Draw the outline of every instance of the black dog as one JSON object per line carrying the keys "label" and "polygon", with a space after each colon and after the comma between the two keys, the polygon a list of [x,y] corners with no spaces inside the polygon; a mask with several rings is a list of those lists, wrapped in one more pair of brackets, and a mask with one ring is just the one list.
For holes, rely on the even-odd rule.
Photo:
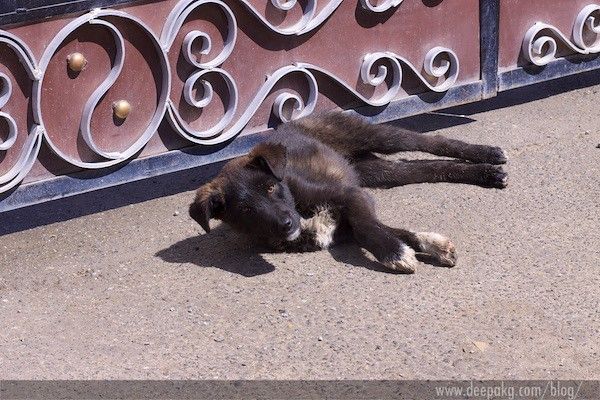
{"label": "black dog", "polygon": [[[281,125],[267,141],[256,146],[249,155],[229,161],[215,179],[199,188],[188,212],[208,233],[210,218],[218,219],[279,251],[308,251],[326,248],[336,242],[349,238],[374,255],[379,262],[389,268],[408,273],[414,272],[417,254],[435,264],[451,267],[456,263],[455,247],[448,239],[436,233],[426,232],[416,233],[386,226],[377,219],[372,198],[362,187],[390,187],[423,182],[456,182],[504,189],[508,176],[499,165],[507,161],[504,151],[497,147],[475,145],[439,136],[426,135],[384,125],[369,125],[357,118],[338,113],[332,113],[299,120]],[[401,151],[420,151],[467,161],[435,160],[407,161],[387,161],[374,154],[392,154]]]}

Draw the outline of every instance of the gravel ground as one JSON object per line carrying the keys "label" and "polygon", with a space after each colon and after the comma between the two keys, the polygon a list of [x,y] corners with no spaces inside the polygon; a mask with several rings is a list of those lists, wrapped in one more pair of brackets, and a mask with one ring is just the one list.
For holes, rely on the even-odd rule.
{"label": "gravel ground", "polygon": [[[547,97],[558,86],[557,82],[513,92],[493,101],[451,110],[467,117],[428,115],[399,122],[478,143],[502,145],[509,153],[510,186],[502,192],[463,185],[428,184],[373,191],[382,220],[391,225],[422,231],[437,231],[452,238],[459,251],[459,264],[452,270],[423,265],[411,276],[384,272],[352,245],[310,254],[259,254],[243,239],[221,225],[205,236],[185,213],[192,196],[191,191],[109,209],[113,206],[199,185],[186,176],[132,185],[0,215],[0,282],[0,379],[205,379],[310,379],[363,378],[412,379],[495,378],[547,379],[552,378],[600,379],[600,228],[600,148],[600,116],[598,109],[599,86],[584,87]],[[583,77],[566,82],[567,87],[589,84]],[[30,230],[22,228],[53,222]]]}

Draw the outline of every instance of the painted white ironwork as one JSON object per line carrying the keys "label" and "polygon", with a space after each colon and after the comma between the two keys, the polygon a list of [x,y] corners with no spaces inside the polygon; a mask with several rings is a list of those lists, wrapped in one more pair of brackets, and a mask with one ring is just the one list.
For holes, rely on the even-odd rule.
{"label": "painted white ironwork", "polygon": [[[86,24],[99,24],[109,29],[115,40],[117,52],[115,57],[114,64],[109,75],[93,93],[85,105],[81,118],[80,128],[82,136],[88,146],[97,154],[107,160],[95,162],[86,162],[66,154],[55,144],[45,128],[41,107],[43,75],[38,80],[34,81],[33,98],[33,106],[34,118],[38,124],[44,127],[44,139],[53,151],[62,159],[80,168],[97,169],[108,167],[125,161],[141,150],[154,134],[165,113],[168,95],[170,91],[170,70],[166,54],[153,32],[139,19],[121,11],[111,10],[95,10],[68,23],[53,39],[47,47],[40,61],[40,70],[45,71],[55,53],[70,34],[80,27]],[[93,111],[104,95],[116,80],[122,69],[125,55],[124,50],[123,37],[115,26],[107,20],[101,19],[106,17],[115,17],[122,18],[139,26],[147,35],[157,52],[162,70],[162,84],[160,96],[155,112],[148,125],[133,144],[123,152],[106,152],[100,149],[93,140],[90,128],[90,123]]]}
{"label": "painted white ironwork", "polygon": [[[0,176],[0,193],[6,192],[19,184],[32,167],[38,155],[42,140],[42,128],[38,125],[34,123],[29,129],[27,136],[17,160],[11,168]],[[14,35],[4,31],[0,31],[0,44],[4,44],[14,51],[32,81],[39,78],[40,74],[35,58],[27,45]],[[16,142],[19,134],[18,128],[14,118],[5,112],[0,112],[0,118],[4,119],[8,124],[9,132],[7,138],[2,142],[0,142],[0,154],[12,149]],[[12,84],[10,78],[4,74],[0,74],[0,109],[6,105],[12,94]]]}
{"label": "painted white ironwork", "polygon": [[[16,141],[17,137],[17,125],[14,119],[7,113],[0,111],[0,118],[5,120],[8,126],[8,135],[4,140],[0,139],[0,151],[4,151],[9,149],[13,146]],[[0,73],[0,110],[5,106],[9,99],[12,94],[12,85],[11,81],[9,77],[3,73]]]}
{"label": "painted white ironwork", "polygon": [[583,54],[591,54],[600,52],[600,5],[590,4],[583,8],[577,16],[574,22],[572,33],[572,40],[567,37],[564,33],[554,26],[541,22],[536,22],[525,34],[522,45],[522,53],[527,60],[535,65],[540,66],[546,65],[557,58],[558,45],[557,40],[574,53]]}
{"label": "painted white ironwork", "polygon": [[[186,0],[181,2],[171,12],[167,19],[161,35],[161,42],[165,51],[170,51],[174,41],[188,16],[199,7],[208,4],[217,5],[227,18],[227,32],[222,51],[211,60],[202,62],[198,61],[198,57],[193,52],[193,41],[202,40],[200,55],[208,55],[212,48],[212,40],[207,33],[196,30],[187,33],[184,39],[181,50],[186,61],[199,69],[188,77],[184,85],[183,95],[186,102],[193,107],[204,108],[213,100],[214,92],[211,82],[203,78],[209,75],[220,75],[226,84],[229,98],[224,116],[213,126],[201,131],[195,130],[182,118],[172,100],[168,100],[168,114],[171,125],[181,136],[195,143],[201,143],[203,139],[212,137],[222,132],[232,121],[237,110],[239,95],[236,83],[231,75],[224,70],[217,67],[223,63],[233,51],[237,37],[237,21],[232,11],[226,4],[219,0]],[[202,87],[202,96],[199,100],[193,95],[194,89],[199,82]]]}
{"label": "painted white ironwork", "polygon": [[[314,111],[320,93],[315,72],[334,81],[362,102],[375,106],[386,105],[397,97],[401,87],[404,69],[408,69],[428,90],[439,92],[447,91],[456,81],[460,69],[458,57],[451,49],[436,46],[425,55],[422,68],[417,68],[402,56],[386,51],[367,54],[363,57],[359,73],[363,83],[375,87],[385,84],[389,86],[382,94],[369,99],[333,73],[321,67],[306,63],[298,63],[281,67],[270,73],[241,113],[239,111],[239,94],[235,79],[221,66],[231,54],[236,44],[238,28],[236,19],[231,9],[222,0],[182,0],[173,9],[167,18],[159,39],[141,19],[121,11],[98,9],[73,20],[64,26],[46,47],[38,64],[28,47],[16,36],[0,30],[0,44],[8,46],[17,55],[32,82],[32,102],[33,122],[15,165],[0,177],[0,193],[7,191],[17,185],[30,170],[37,157],[43,139],[58,157],[75,166],[87,169],[97,169],[116,165],[129,159],[142,149],[154,134],[165,115],[176,132],[191,142],[212,145],[226,142],[240,133],[282,80],[293,74],[305,78],[308,91],[305,97],[285,89],[273,100],[272,113],[283,122],[307,116]],[[42,108],[44,74],[53,57],[72,33],[86,25],[99,25],[111,33],[116,51],[108,75],[93,92],[83,107],[79,127],[82,140],[98,157],[98,161],[85,161],[65,153],[53,142],[52,137],[46,130]],[[156,51],[160,70],[161,88],[155,111],[147,125],[136,132],[136,141],[124,151],[106,151],[95,142],[91,127],[91,119],[102,99],[117,80],[125,65],[125,40],[114,19],[129,24],[134,24],[143,31]],[[215,77],[224,80],[228,98],[222,118],[213,126],[200,131],[193,128],[181,117],[174,101],[170,97],[172,78],[168,55],[172,51],[180,51],[186,61],[196,69],[186,78],[181,95],[189,106],[200,109],[208,106],[216,95],[209,78]],[[222,50],[208,60],[202,59],[212,53],[213,39],[205,32],[194,30],[186,33],[180,49],[172,47],[185,22],[193,11],[206,4],[218,7],[226,18],[227,28]],[[318,28],[338,7],[343,0],[332,0],[317,13],[316,0],[307,0],[302,3],[302,17],[294,24],[283,28],[274,26],[246,0],[240,0],[248,10],[273,32],[283,35],[300,35]],[[13,151],[21,133],[13,116],[1,110],[10,100],[13,90],[13,84],[9,76],[0,72],[0,118],[8,124],[8,134],[0,143],[0,152]],[[587,48],[595,50],[599,46],[597,41],[590,44],[589,37],[584,30],[589,29],[597,33],[596,10],[589,8],[580,25],[583,33],[576,43],[588,43]],[[375,6],[371,0],[361,0],[362,7],[373,12],[383,12],[399,5],[403,0],[387,0]],[[296,0],[270,0],[273,6],[283,11],[289,11],[301,4]]]}
{"label": "painted white ironwork", "polygon": [[595,53],[600,52],[600,5],[594,4],[590,4],[582,9],[576,18],[573,28],[572,36],[575,44],[589,53]]}
{"label": "painted white ironwork", "polygon": [[373,5],[371,0],[361,0],[361,3],[364,8],[369,10],[373,12],[383,12],[387,11],[392,8],[399,6],[404,0],[386,0],[377,5]]}
{"label": "painted white ironwork", "polygon": [[[273,24],[261,13],[255,8],[249,0],[239,0],[265,27],[274,32],[281,35],[300,35],[308,32],[318,26],[311,23],[315,18],[317,6],[317,0],[307,0],[302,12],[302,17],[292,25],[285,27],[279,27]],[[299,4],[296,0],[272,0],[271,3],[275,7],[283,11],[288,11]],[[320,19],[322,23],[341,3],[341,0],[333,0],[337,5],[331,10],[328,9],[329,14]],[[308,28],[310,24],[313,28]]]}
{"label": "painted white ironwork", "polygon": [[[298,63],[297,65],[304,68],[317,71],[329,77],[366,104],[374,106],[386,105],[396,97],[401,87],[403,75],[402,66],[408,67],[413,73],[430,91],[443,92],[447,90],[455,83],[459,73],[459,61],[457,56],[452,50],[441,47],[435,47],[428,52],[425,58],[423,69],[426,75],[422,75],[419,69],[414,66],[409,60],[392,52],[371,53],[364,56],[360,71],[360,75],[363,83],[373,86],[380,86],[388,77],[388,67],[381,63],[387,61],[391,67],[391,82],[386,92],[378,97],[374,98],[365,97],[355,89],[334,74],[320,67],[306,63]],[[445,78],[442,84],[431,84],[429,79],[438,79]],[[377,74],[371,72],[376,65],[378,65]]]}

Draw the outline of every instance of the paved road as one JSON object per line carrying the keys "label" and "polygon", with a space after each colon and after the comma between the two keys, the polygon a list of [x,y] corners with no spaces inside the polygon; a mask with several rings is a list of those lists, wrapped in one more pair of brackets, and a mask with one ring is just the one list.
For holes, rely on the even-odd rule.
{"label": "paved road", "polygon": [[[442,232],[455,240],[460,256],[456,269],[442,269],[423,265],[411,276],[385,273],[350,245],[327,252],[294,255],[256,254],[246,242],[223,226],[204,236],[185,213],[191,191],[106,210],[111,205],[128,203],[127,198],[143,199],[194,185],[189,174],[176,179],[156,180],[147,197],[134,185],[1,216],[3,232],[16,231],[0,237],[0,378],[137,378],[391,378],[561,378],[600,379],[600,197],[600,116],[598,112],[599,86],[586,87],[519,105],[522,96],[542,97],[554,89],[554,83],[535,89],[526,89],[487,103],[451,110],[468,117],[427,116],[402,122],[427,130],[435,128],[449,137],[505,146],[509,154],[510,185],[503,191],[448,184],[432,184],[374,191],[381,218],[389,225]],[[98,211],[65,221],[20,231],[24,227]]]}

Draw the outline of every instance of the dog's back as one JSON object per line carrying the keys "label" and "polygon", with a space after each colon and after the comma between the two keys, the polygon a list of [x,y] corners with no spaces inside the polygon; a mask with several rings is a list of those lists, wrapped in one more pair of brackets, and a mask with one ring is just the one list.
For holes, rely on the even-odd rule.
{"label": "dog's back", "polygon": [[[320,136],[326,131],[327,127],[319,117],[309,117],[298,121],[283,125],[268,139],[269,143],[283,144],[287,151],[287,166],[286,175],[295,175],[311,182],[329,185],[358,186],[360,181],[354,169],[342,154],[324,142]],[[342,130],[333,128],[328,132],[334,135],[343,135]],[[316,129],[309,129],[312,125]],[[319,126],[324,129],[317,129]]]}

